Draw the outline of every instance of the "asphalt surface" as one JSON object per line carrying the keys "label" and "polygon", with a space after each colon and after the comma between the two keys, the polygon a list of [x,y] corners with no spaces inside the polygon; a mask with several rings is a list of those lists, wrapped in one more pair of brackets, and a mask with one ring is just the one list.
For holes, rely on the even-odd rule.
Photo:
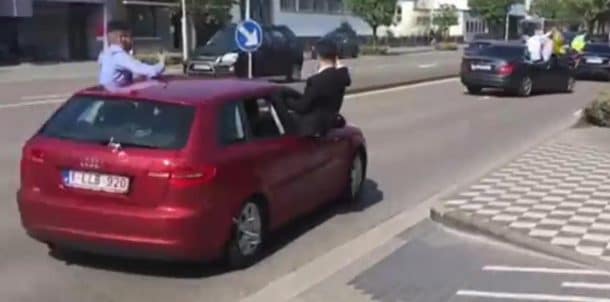
{"label": "asphalt surface", "polygon": [[[479,237],[449,230],[426,220],[417,227],[396,237],[393,242],[378,248],[376,252],[367,259],[361,261],[336,274],[331,278],[295,299],[300,302],[312,301],[348,301],[363,302],[367,301],[384,302],[406,301],[413,302],[452,302],[507,301],[567,301],[600,302],[609,301],[610,273],[597,271],[568,262],[558,260]],[[372,266],[366,268],[365,262],[375,262]],[[381,261],[377,254],[384,254]]]}
{"label": "asphalt surface", "polygon": [[[62,93],[83,83],[79,79],[59,84],[52,82],[7,85],[0,88],[4,95],[0,109],[0,141],[3,146],[0,152],[0,178],[2,182],[0,210],[0,297],[2,301],[151,301],[236,301],[264,288],[268,284],[356,237],[402,211],[411,209],[429,197],[446,188],[483,173],[521,148],[532,145],[556,131],[573,118],[573,113],[587,103],[604,84],[596,83],[579,83],[573,95],[554,94],[521,99],[495,94],[488,97],[466,95],[457,81],[451,80],[347,97],[344,113],[349,121],[362,127],[368,139],[371,166],[364,201],[356,207],[331,207],[296,223],[277,236],[268,256],[259,264],[245,271],[227,272],[217,265],[172,264],[147,262],[81,255],[56,258],[48,255],[46,248],[26,237],[20,225],[14,196],[18,183],[18,162],[21,144],[57,106],[55,98],[36,99],[31,96],[55,93],[60,100]],[[377,77],[392,76],[392,69],[413,69],[390,63],[384,66],[377,62]],[[422,65],[428,54],[422,54],[410,64]],[[372,69],[372,67],[360,67],[356,62],[353,69]]]}

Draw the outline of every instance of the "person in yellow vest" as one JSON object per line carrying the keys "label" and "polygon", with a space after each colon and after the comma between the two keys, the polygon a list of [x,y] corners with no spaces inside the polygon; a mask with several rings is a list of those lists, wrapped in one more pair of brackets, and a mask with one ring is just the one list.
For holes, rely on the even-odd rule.
{"label": "person in yellow vest", "polygon": [[551,32],[551,38],[553,41],[553,54],[560,56],[565,55],[567,52],[565,43],[565,39],[561,31],[557,28],[553,28]]}
{"label": "person in yellow vest", "polygon": [[571,44],[571,48],[575,51],[580,54],[583,53],[586,46],[586,40],[587,36],[586,33],[581,33],[574,38]]}

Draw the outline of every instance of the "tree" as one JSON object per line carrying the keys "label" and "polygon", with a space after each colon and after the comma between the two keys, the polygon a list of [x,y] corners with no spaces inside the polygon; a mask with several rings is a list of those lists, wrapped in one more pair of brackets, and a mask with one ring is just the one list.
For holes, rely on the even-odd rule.
{"label": "tree", "polygon": [[355,14],[360,17],[372,28],[373,34],[373,41],[374,45],[377,45],[378,37],[377,31],[380,26],[388,26],[392,23],[395,12],[396,0],[348,0],[347,3],[348,8]]}
{"label": "tree", "polygon": [[459,23],[458,11],[455,5],[447,4],[442,4],[438,10],[433,13],[433,25],[437,26],[441,37],[446,37],[451,26],[458,25]]}
{"label": "tree", "polygon": [[523,0],[468,0],[468,4],[474,14],[478,15],[483,18],[494,32],[501,32],[504,28],[507,13],[512,4],[519,3],[523,3]]}
{"label": "tree", "polygon": [[610,7],[610,0],[563,0],[567,8],[577,15],[584,19],[588,31],[591,32],[594,30],[594,26],[595,22],[599,20],[603,15],[607,13]]}
{"label": "tree", "polygon": [[579,16],[574,13],[566,4],[565,0],[533,0],[532,3],[531,12],[541,17],[548,19],[557,20],[557,19],[564,20],[578,20]]}

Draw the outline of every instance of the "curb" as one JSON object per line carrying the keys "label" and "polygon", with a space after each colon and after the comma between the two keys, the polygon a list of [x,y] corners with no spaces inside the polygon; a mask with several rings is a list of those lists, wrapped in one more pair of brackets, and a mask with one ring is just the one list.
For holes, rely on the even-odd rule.
{"label": "curb", "polygon": [[443,205],[437,204],[430,209],[430,218],[434,221],[450,227],[472,233],[491,237],[507,243],[513,244],[533,251],[591,267],[600,270],[610,271],[610,263],[593,256],[584,255],[575,251],[559,247],[512,230],[494,224],[482,219],[478,219],[458,212],[447,211]]}

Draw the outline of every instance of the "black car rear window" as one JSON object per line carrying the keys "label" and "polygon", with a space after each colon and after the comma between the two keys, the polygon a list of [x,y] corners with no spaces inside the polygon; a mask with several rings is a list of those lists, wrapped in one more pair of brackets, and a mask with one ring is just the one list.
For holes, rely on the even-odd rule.
{"label": "black car rear window", "polygon": [[195,108],[190,106],[157,102],[120,99],[109,99],[85,96],[76,96],[70,100],[55,113],[45,124],[39,134],[43,136],[74,141],[104,144],[117,143],[124,147],[135,147],[153,149],[181,149],[186,145],[194,118]]}
{"label": "black car rear window", "polygon": [[610,54],[610,45],[598,45],[590,44],[585,47],[585,51],[590,52],[608,54]]}
{"label": "black car rear window", "polygon": [[511,46],[500,46],[494,45],[496,46],[490,46],[481,48],[478,52],[478,55],[496,58],[507,59],[518,59],[522,58],[525,53],[525,48],[521,47]]}

